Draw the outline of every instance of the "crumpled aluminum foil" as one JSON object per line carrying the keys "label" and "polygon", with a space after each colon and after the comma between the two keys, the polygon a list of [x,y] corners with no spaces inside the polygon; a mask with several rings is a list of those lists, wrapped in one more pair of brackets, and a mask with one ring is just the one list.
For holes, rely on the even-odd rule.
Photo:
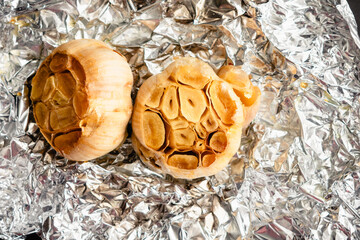
{"label": "crumpled aluminum foil", "polygon": [[[360,177],[360,89],[359,72],[360,42],[355,21],[346,0],[181,0],[126,0],[48,0],[0,0],[0,239],[23,239],[25,234],[36,232],[46,239],[359,239]],[[135,79],[133,98],[140,84],[150,76],[160,72],[178,55],[199,57],[217,69],[226,63],[242,65],[262,91],[262,105],[257,117],[244,134],[241,147],[229,166],[215,176],[189,181],[178,180],[153,172],[144,166],[134,152],[129,139],[118,149],[99,159],[81,164],[70,162],[60,156],[46,143],[34,121],[29,94],[31,78],[42,60],[57,46],[69,40],[79,38],[93,38],[105,41],[126,56],[132,67]]]}

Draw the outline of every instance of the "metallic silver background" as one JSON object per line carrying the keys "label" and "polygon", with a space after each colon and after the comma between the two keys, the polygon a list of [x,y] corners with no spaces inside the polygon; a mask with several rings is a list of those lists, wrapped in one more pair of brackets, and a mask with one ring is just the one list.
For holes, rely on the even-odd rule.
{"label": "metallic silver background", "polygon": [[[21,240],[23,234],[40,231],[45,239],[280,239],[360,239],[360,212],[359,160],[360,156],[360,92],[359,69],[360,43],[354,18],[345,0],[169,0],[165,1],[143,0],[70,0],[64,1],[14,0],[0,0],[0,238]],[[151,171],[142,164],[134,152],[129,138],[122,147],[97,160],[82,164],[67,161],[57,154],[45,141],[34,122],[29,94],[30,80],[40,63],[55,47],[69,40],[80,38],[93,38],[105,41],[126,56],[133,69],[135,80],[133,97],[143,81],[153,74],[161,72],[177,55],[194,56],[204,60],[216,69],[227,63],[242,65],[262,91],[262,105],[257,117],[243,136],[241,148],[230,165],[217,175],[192,181],[176,180]]]}

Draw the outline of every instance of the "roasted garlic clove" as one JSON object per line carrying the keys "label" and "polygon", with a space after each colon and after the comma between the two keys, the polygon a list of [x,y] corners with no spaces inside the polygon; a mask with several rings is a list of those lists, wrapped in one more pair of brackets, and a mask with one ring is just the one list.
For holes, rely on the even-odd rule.
{"label": "roasted garlic clove", "polygon": [[167,163],[170,166],[180,169],[184,169],[188,170],[195,169],[198,167],[198,162],[199,162],[197,157],[193,155],[179,154],[175,154],[171,156],[170,156]]}
{"label": "roasted garlic clove", "polygon": [[190,148],[193,146],[196,139],[196,135],[194,131],[190,128],[183,128],[185,129],[180,129],[172,130],[170,134],[170,147],[180,150],[185,150]]}
{"label": "roasted garlic clove", "polygon": [[220,79],[209,65],[195,58],[179,58],[161,73],[146,80],[140,88],[137,95],[132,118],[133,136],[132,136],[134,148],[144,163],[154,169],[160,170],[177,178],[191,179],[215,174],[226,166],[239,147],[242,130],[243,118],[243,105],[230,84]]}
{"label": "roasted garlic clove", "polygon": [[180,63],[173,70],[171,74],[171,77],[176,81],[181,84],[187,85],[193,88],[198,89],[203,89],[208,82],[216,78],[212,68],[207,64],[205,62],[199,61],[198,61],[193,65],[191,61],[182,61],[181,64],[179,59],[178,63]]}
{"label": "roasted garlic clove", "polygon": [[218,127],[219,125],[214,114],[209,110],[204,114],[204,115],[201,120],[201,123],[204,127],[207,132],[211,132],[215,131]]}
{"label": "roasted garlic clove", "polygon": [[260,102],[261,93],[260,89],[252,84],[248,75],[242,70],[240,66],[233,66],[227,65],[229,66],[224,66],[219,70],[218,75],[221,78],[232,85],[236,94],[240,99],[244,106],[244,127],[248,126],[250,122],[254,119],[259,108]]}
{"label": "roasted garlic clove", "polygon": [[36,121],[40,128],[47,129],[49,129],[49,117],[50,113],[48,108],[44,103],[40,102],[39,102],[34,105],[34,113]]}
{"label": "roasted garlic clove", "polygon": [[207,99],[205,93],[201,90],[190,88],[192,87],[179,86],[179,95],[182,115],[190,122],[194,123],[199,122],[201,117],[203,113],[206,109],[207,103]]}
{"label": "roasted garlic clove", "polygon": [[[240,116],[238,117],[244,118],[243,117],[242,113],[237,113],[238,108],[237,104],[239,103],[233,101],[233,99],[237,97],[236,96],[232,90],[231,86],[223,82],[218,81],[214,81],[211,85],[209,91],[210,98],[212,103],[213,107],[221,120],[224,124],[233,124],[235,120],[233,116],[237,114]],[[243,121],[241,118],[241,122],[244,122]]]}
{"label": "roasted garlic clove", "polygon": [[214,150],[216,152],[222,152],[226,149],[227,143],[227,138],[225,133],[223,132],[216,132],[210,137],[209,144],[210,148]]}
{"label": "roasted garlic clove", "polygon": [[174,119],[178,117],[179,107],[178,99],[177,94],[177,90],[175,86],[169,86],[165,91],[161,101],[160,109],[163,115],[164,116],[168,119]]}
{"label": "roasted garlic clove", "polygon": [[123,140],[126,134],[126,127],[132,112],[131,90],[133,81],[131,70],[125,58],[100,41],[83,39],[71,41],[58,47],[44,60],[32,81],[31,99],[34,105],[34,115],[37,123],[46,139],[57,151],[70,160],[83,161],[102,156],[117,147]]}
{"label": "roasted garlic clove", "polygon": [[165,126],[163,122],[163,121],[159,115],[151,111],[146,111],[144,114],[143,127],[146,145],[151,148],[156,150],[160,148],[163,144],[165,140]]}
{"label": "roasted garlic clove", "polygon": [[216,159],[216,155],[212,152],[206,152],[208,153],[204,153],[202,156],[202,166],[205,167],[209,167]]}
{"label": "roasted garlic clove", "polygon": [[177,117],[179,118],[169,121],[169,122],[171,129],[175,129],[174,130],[178,129],[187,128],[189,125],[188,121],[185,118],[181,117]]}

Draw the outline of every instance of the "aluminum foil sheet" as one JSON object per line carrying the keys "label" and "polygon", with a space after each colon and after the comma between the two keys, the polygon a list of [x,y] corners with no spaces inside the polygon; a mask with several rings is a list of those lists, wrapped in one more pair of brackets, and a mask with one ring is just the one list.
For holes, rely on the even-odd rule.
{"label": "aluminum foil sheet", "polygon": [[[355,21],[346,0],[126,0],[0,0],[0,239],[23,239],[25,234],[38,233],[45,239],[297,239],[360,239],[360,87],[359,74],[360,40],[357,34]],[[132,68],[135,79],[133,98],[143,81],[153,74],[159,73],[177,56],[195,56],[207,62],[216,69],[225,64],[242,65],[262,91],[262,106],[256,118],[244,134],[241,147],[229,166],[215,176],[188,181],[178,180],[152,171],[144,166],[134,152],[129,138],[121,147],[98,159],[81,164],[68,161],[57,154],[42,137],[34,120],[28,91],[32,77],[40,63],[55,47],[70,40],[80,38],[91,38],[103,40],[126,56]]]}

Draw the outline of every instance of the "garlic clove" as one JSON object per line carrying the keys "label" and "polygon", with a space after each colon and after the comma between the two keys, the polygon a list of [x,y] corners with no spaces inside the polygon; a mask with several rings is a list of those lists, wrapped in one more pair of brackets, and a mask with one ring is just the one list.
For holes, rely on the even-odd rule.
{"label": "garlic clove", "polygon": [[171,86],[166,89],[162,98],[161,104],[160,107],[162,114],[168,119],[173,119],[177,118],[179,110],[179,106],[177,94],[177,90],[175,86]]}
{"label": "garlic clove", "polygon": [[225,133],[223,132],[215,132],[211,137],[209,142],[209,146],[216,152],[222,152],[226,149],[227,145],[227,138]]}
{"label": "garlic clove", "polygon": [[200,121],[200,117],[201,117],[206,108],[207,103],[207,99],[204,92],[200,90],[187,87],[183,86],[179,86],[179,95],[182,115],[189,121],[195,123]]}
{"label": "garlic clove", "polygon": [[73,107],[75,112],[79,118],[83,118],[86,114],[88,112],[89,106],[88,96],[84,93],[80,91],[77,91],[73,99]]}
{"label": "garlic clove", "polygon": [[205,127],[200,123],[196,123],[194,127],[195,131],[197,134],[198,138],[203,139],[205,139],[207,137],[208,133]]}
{"label": "garlic clove", "polygon": [[246,72],[242,70],[240,66],[237,66],[228,65],[221,67],[218,73],[219,77],[232,85],[234,89],[236,89],[240,91],[246,91],[246,90],[251,88],[252,84],[250,80],[249,76]]}
{"label": "garlic clove", "polygon": [[172,130],[170,133],[170,146],[176,149],[181,150],[189,148],[191,148],[194,144],[196,137],[196,135],[193,130],[189,128],[184,128],[186,129],[182,129]]}
{"label": "garlic clove", "polygon": [[187,57],[182,58],[178,58],[174,63],[174,68],[171,74],[171,78],[182,84],[187,85],[196,89],[203,89],[207,83],[213,79],[216,79],[217,77],[213,70],[209,65],[198,59]]}
{"label": "garlic clove", "polygon": [[209,110],[207,110],[203,117],[202,116],[201,123],[205,128],[207,132],[211,132],[215,131],[218,127],[219,125],[216,119],[216,118],[213,113]]}
{"label": "garlic clove", "polygon": [[76,82],[71,73],[69,72],[65,72],[63,73],[59,73],[55,74],[57,86],[58,90],[67,98],[70,99],[73,95],[76,90]]}
{"label": "garlic clove", "polygon": [[202,155],[202,166],[204,167],[208,167],[213,163],[214,163],[216,159],[216,155],[215,154],[211,152],[208,152]]}
{"label": "garlic clove", "polygon": [[210,87],[209,92],[212,104],[216,113],[224,124],[233,124],[234,122],[234,117],[237,112],[238,107],[236,102],[232,100],[234,96],[231,95],[232,89],[230,91],[230,86],[218,81],[214,81]]}
{"label": "garlic clove", "polygon": [[220,78],[231,84],[236,94],[240,99],[244,106],[244,123],[243,127],[245,127],[254,119],[259,108],[260,102],[261,93],[260,89],[252,84],[248,75],[242,70],[240,66],[233,66],[227,65],[229,66],[224,66],[220,69],[218,74]]}
{"label": "garlic clove", "polygon": [[160,88],[156,87],[153,89],[152,90],[151,95],[146,104],[149,107],[156,108],[160,105],[160,101],[164,93],[164,88],[158,87]]}
{"label": "garlic clove", "polygon": [[69,66],[69,59],[68,55],[65,54],[55,53],[51,61],[49,66],[51,71],[54,72],[62,72],[66,70]]}
{"label": "garlic clove", "polygon": [[40,127],[41,128],[49,129],[49,114],[50,116],[49,110],[45,104],[41,102],[39,102],[35,104],[34,109],[34,113],[36,121]]}
{"label": "garlic clove", "polygon": [[47,65],[43,64],[40,68],[35,76],[32,80],[32,84],[31,97],[33,101],[36,101],[41,99],[43,94],[43,90],[45,86],[46,82],[45,79],[48,79],[49,75],[50,77],[51,72]]}
{"label": "garlic clove", "polygon": [[41,100],[44,102],[48,101],[48,100],[53,98],[54,92],[56,91],[55,80],[56,82],[54,74],[53,76],[52,74],[46,81],[44,81],[45,83]]}
{"label": "garlic clove", "polygon": [[72,107],[71,106],[67,106],[65,107],[59,108],[51,111],[50,114],[50,125],[52,129],[56,131],[59,130],[70,127],[70,126],[75,125],[78,120],[76,115]]}
{"label": "garlic clove", "polygon": [[70,150],[74,147],[81,136],[81,131],[74,131],[72,132],[66,133],[55,137],[53,143],[56,148],[61,149],[66,154],[72,151]]}
{"label": "garlic clove", "polygon": [[175,129],[174,130],[178,129],[187,128],[189,126],[189,122],[184,118],[183,117],[179,117],[170,121],[169,122],[171,129]]}
{"label": "garlic clove", "polygon": [[196,169],[198,166],[198,159],[196,156],[192,155],[179,154],[175,154],[170,157],[169,156],[168,162],[167,162],[169,166],[175,167],[181,169]]}
{"label": "garlic clove", "polygon": [[143,125],[144,133],[146,144],[149,147],[156,150],[160,148],[163,144],[165,140],[165,127],[163,122],[161,118],[158,114],[151,111],[146,111],[144,114],[144,120]]}

